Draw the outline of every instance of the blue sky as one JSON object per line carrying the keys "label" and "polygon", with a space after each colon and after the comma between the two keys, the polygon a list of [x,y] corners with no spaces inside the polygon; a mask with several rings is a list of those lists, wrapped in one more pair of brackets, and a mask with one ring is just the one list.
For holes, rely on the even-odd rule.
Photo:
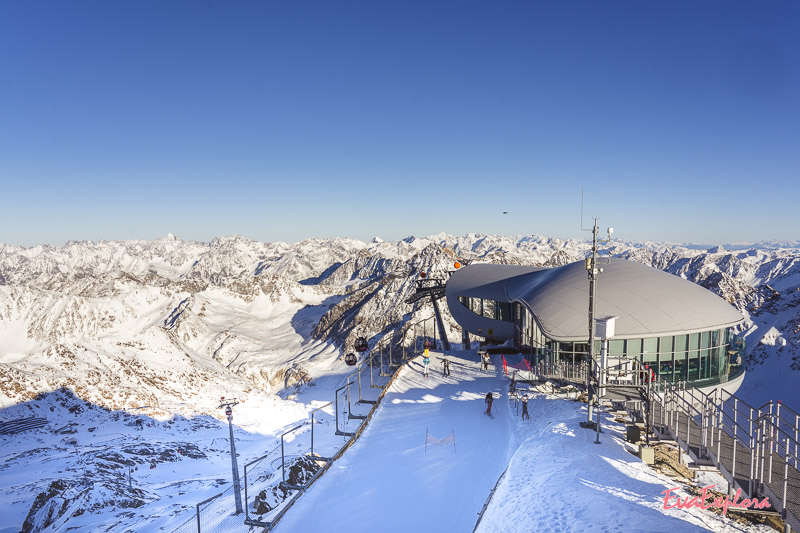
{"label": "blue sky", "polygon": [[485,233],[588,237],[580,228],[581,187],[585,190],[585,217],[599,216],[622,239],[718,243],[800,238],[800,24],[800,2],[785,0],[765,2],[533,2],[347,2],[105,2],[25,2],[0,2],[0,242],[29,246],[78,240],[152,239],[170,232],[189,241],[236,233],[259,241],[297,241],[309,237],[400,238],[410,235]]}

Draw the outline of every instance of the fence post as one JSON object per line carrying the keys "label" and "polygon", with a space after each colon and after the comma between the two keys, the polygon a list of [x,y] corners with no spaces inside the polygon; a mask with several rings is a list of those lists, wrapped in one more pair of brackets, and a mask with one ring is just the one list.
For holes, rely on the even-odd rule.
{"label": "fence post", "polygon": [[707,406],[708,402],[708,396],[702,399],[700,410],[700,429],[701,433],[700,438],[699,451],[702,457],[707,457],[706,447],[707,443],[706,426],[706,415],[708,408]]}
{"label": "fence post", "polygon": [[754,478],[757,467],[755,463],[757,458],[756,447],[757,449],[757,439],[755,439],[751,431],[750,444],[751,457],[750,464],[749,487],[748,496],[752,497],[754,496],[755,482]]}
{"label": "fence post", "polygon": [[786,511],[787,501],[788,479],[789,457],[789,437],[786,437],[785,442],[785,459],[784,474],[783,493],[782,510],[785,516]]}
{"label": "fence post", "polygon": [[[732,465],[731,478],[735,481],[736,472],[737,438],[735,435],[732,442]],[[734,433],[736,433],[736,428],[734,428]]]}
{"label": "fence post", "polygon": [[724,421],[724,403],[720,398],[720,403],[718,407],[718,411],[717,414],[718,418],[717,425],[717,452],[716,454],[718,466],[722,462],[721,453],[721,441],[722,425]]}
{"label": "fence post", "polygon": [[245,510],[245,520],[249,520],[249,505],[248,492],[247,469],[248,464],[245,464],[244,469],[244,484],[245,500],[244,504]]}
{"label": "fence post", "polygon": [[766,432],[763,418],[759,422],[759,457],[758,459],[759,469],[757,473],[758,489],[759,493],[763,493],[764,475],[764,467],[766,455],[765,456],[766,436]]}
{"label": "fence post", "polygon": [[[775,442],[778,436],[777,431],[780,421],[779,415],[781,403],[777,403],[776,412],[775,414],[771,414],[770,419],[773,426],[770,430],[769,464],[768,484],[772,482],[773,458],[774,453],[777,451],[777,445]],[[772,405],[770,402],[770,411],[772,411]]]}
{"label": "fence post", "polygon": [[361,371],[362,369],[360,364],[357,368],[358,384],[358,402],[362,402],[362,396],[361,377]]}
{"label": "fence post", "polygon": [[201,533],[200,511],[200,503],[196,504],[196,508],[197,528],[197,533]]}
{"label": "fence post", "polygon": [[282,479],[285,484],[286,479],[285,476],[285,465],[284,444],[284,434],[282,434],[281,437],[281,448],[282,470]]}

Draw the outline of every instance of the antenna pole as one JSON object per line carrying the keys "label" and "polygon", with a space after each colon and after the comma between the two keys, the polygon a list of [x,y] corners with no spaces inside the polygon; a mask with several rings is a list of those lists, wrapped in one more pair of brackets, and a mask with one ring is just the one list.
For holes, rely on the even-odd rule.
{"label": "antenna pole", "polygon": [[587,370],[586,379],[588,415],[587,422],[591,424],[592,418],[592,397],[590,385],[590,377],[594,360],[594,320],[596,297],[596,284],[598,271],[597,266],[597,233],[598,231],[597,218],[595,216],[593,229],[592,250],[591,258],[586,260],[586,268],[588,272],[589,282],[589,308],[588,312],[589,322],[589,359],[587,363]]}

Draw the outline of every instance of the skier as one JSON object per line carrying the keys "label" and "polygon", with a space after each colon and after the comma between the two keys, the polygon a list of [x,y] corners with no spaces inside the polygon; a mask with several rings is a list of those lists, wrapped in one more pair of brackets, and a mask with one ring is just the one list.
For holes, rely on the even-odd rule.
{"label": "skier", "polygon": [[482,360],[484,368],[484,370],[488,371],[488,367],[490,360],[488,353],[484,352],[482,356]]}
{"label": "skier", "polygon": [[486,407],[486,409],[485,414],[488,416],[493,417],[492,413],[491,412],[492,410],[493,396],[491,392],[488,392],[485,399]]}
{"label": "skier", "polygon": [[450,363],[446,356],[442,361],[443,363],[443,376],[449,376],[450,374]]}
{"label": "skier", "polygon": [[528,411],[528,395],[524,394],[522,398],[522,416],[523,420],[528,419],[529,421],[530,417]]}
{"label": "skier", "polygon": [[429,352],[428,348],[426,347],[424,351],[423,360],[423,365],[424,367],[423,371],[423,375],[424,377],[428,377],[428,373],[430,361]]}

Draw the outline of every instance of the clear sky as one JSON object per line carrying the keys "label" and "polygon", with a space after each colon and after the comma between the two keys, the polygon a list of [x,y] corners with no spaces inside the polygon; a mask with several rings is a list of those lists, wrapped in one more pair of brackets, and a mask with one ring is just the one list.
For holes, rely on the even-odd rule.
{"label": "clear sky", "polygon": [[596,215],[622,239],[718,243],[800,238],[800,1],[531,1],[258,1],[0,1],[0,6],[0,242],[27,246],[76,240],[151,239],[171,233],[189,241],[236,233],[259,241],[297,241],[309,237],[400,238],[411,235],[485,233],[588,237],[580,228],[581,187],[585,187],[585,224]]}

